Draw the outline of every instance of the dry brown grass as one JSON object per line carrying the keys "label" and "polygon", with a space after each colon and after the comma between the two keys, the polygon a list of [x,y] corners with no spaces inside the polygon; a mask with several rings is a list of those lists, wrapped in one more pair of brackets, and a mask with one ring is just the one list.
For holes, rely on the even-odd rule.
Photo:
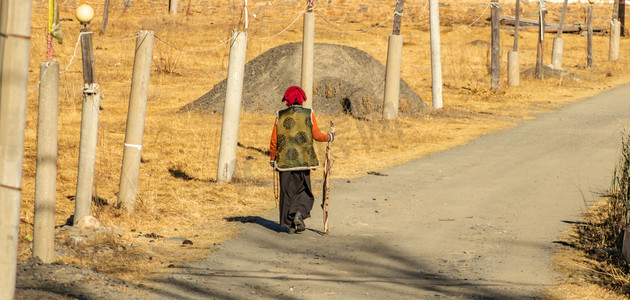
{"label": "dry brown grass", "polygon": [[[238,142],[251,149],[238,148],[238,166],[233,184],[215,183],[221,125],[221,114],[176,114],[179,108],[207,92],[227,74],[229,46],[223,45],[212,51],[200,53],[183,52],[173,47],[191,50],[208,49],[226,40],[233,29],[240,27],[240,3],[222,0],[197,2],[189,0],[179,4],[185,9],[175,16],[167,15],[166,2],[138,1],[126,9],[121,1],[112,4],[107,35],[98,34],[101,22],[102,3],[95,3],[97,16],[93,23],[97,81],[106,97],[102,102],[94,192],[109,204],[93,208],[94,215],[106,225],[127,228],[120,244],[136,243],[141,245],[120,255],[85,260],[79,257],[65,257],[63,261],[99,266],[99,270],[128,279],[145,276],[153,270],[167,266],[170,260],[193,260],[206,256],[214,245],[234,236],[237,227],[225,219],[229,217],[267,215],[275,209],[272,187],[272,174],[265,156],[255,149],[267,150],[273,115],[242,114]],[[506,87],[506,51],[512,48],[511,30],[502,30],[501,92],[489,91],[488,47],[470,45],[475,40],[490,41],[490,31],[483,18],[474,26],[468,27],[483,10],[488,1],[440,1],[447,4],[442,9],[442,42],[444,85],[444,109],[391,122],[358,120],[343,116],[318,115],[320,126],[327,131],[330,120],[334,120],[339,142],[334,145],[335,177],[354,177],[464,144],[487,133],[512,127],[519,122],[630,81],[630,71],[624,68],[630,62],[630,39],[621,39],[622,57],[618,63],[607,63],[608,37],[595,36],[595,68],[586,70],[585,37],[565,35],[564,65],[568,71],[590,78],[582,81],[522,78],[520,87]],[[135,40],[114,41],[134,36],[138,30],[153,30],[160,39],[155,41],[144,141],[137,211],[131,216],[114,208],[117,197]],[[60,76],[59,146],[56,224],[62,224],[74,212],[74,202],[67,197],[75,194],[80,124],[82,74],[78,56],[67,72]],[[20,235],[32,234],[37,110],[37,86],[39,63],[45,60],[45,29],[47,2],[35,0],[34,5],[28,104]],[[404,50],[402,77],[430,106],[431,88],[428,23],[426,14],[419,20],[424,0],[407,1],[405,14],[416,18],[403,20]],[[285,8],[280,0],[250,2],[250,13],[258,15],[250,20],[247,60],[251,60],[272,47],[301,40],[301,19],[283,34],[273,39],[262,39],[283,30],[301,11],[300,5]],[[346,45],[362,49],[385,64],[387,36],[391,33],[391,22],[362,34],[340,32],[317,17],[316,41]],[[393,8],[377,1],[360,4],[370,9],[362,14],[348,0],[317,6],[322,16],[348,30],[363,29],[387,18]],[[65,43],[55,46],[55,57],[63,70],[71,61],[80,26],[74,21],[62,22]],[[183,248],[160,243],[145,243],[134,238],[139,232],[192,238],[194,245]],[[536,32],[521,32],[521,69],[534,67]],[[61,0],[61,18],[73,18],[74,5]],[[20,258],[30,257],[27,239],[20,242]],[[545,51],[548,63],[552,35],[547,35]],[[536,7],[525,4],[526,16]],[[607,16],[608,12],[602,7],[597,13]],[[139,263],[129,264],[131,259],[139,259]],[[352,13],[343,13],[350,6]]]}
{"label": "dry brown grass", "polygon": [[[588,292],[601,294],[598,297],[604,299],[615,298],[629,299],[630,289],[629,265],[623,256],[624,233],[627,227],[630,208],[630,136],[624,135],[621,141],[620,153],[618,162],[613,172],[611,186],[604,199],[587,209],[581,221],[573,225],[563,239],[568,247],[561,248],[554,257],[556,265],[560,271],[566,275],[564,280],[557,286],[549,291],[549,295],[556,295],[577,294]],[[572,290],[578,290],[575,294]]]}
{"label": "dry brown grass", "polygon": [[610,222],[619,222],[621,218],[617,210],[613,213],[610,199],[604,199],[595,204],[585,213],[582,221],[567,232],[562,240],[571,246],[562,248],[553,256],[554,264],[559,272],[564,274],[563,280],[548,290],[545,298],[550,299],[630,299],[627,295],[630,282],[627,272],[627,263],[621,258],[618,246],[612,246],[614,241],[606,241],[607,238],[617,239],[615,229]]}

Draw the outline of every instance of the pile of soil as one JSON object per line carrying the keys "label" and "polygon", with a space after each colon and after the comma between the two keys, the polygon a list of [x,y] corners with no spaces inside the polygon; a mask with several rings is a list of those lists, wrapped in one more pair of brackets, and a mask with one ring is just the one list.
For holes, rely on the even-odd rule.
{"label": "pile of soil", "polygon": [[[368,118],[381,115],[382,111],[384,94],[385,68],[380,62],[365,52],[356,48],[333,44],[315,43],[314,74],[313,111],[330,114],[339,113],[346,113],[358,118]],[[302,43],[289,43],[272,48],[246,64],[242,99],[243,109],[247,112],[269,113],[282,107],[281,102],[284,92],[290,86],[301,84]],[[186,105],[179,111],[209,111],[222,113],[226,94],[227,78],[214,86],[212,90],[193,102]],[[411,89],[407,83],[401,80],[400,91],[400,114],[418,113],[426,106],[417,94]]]}

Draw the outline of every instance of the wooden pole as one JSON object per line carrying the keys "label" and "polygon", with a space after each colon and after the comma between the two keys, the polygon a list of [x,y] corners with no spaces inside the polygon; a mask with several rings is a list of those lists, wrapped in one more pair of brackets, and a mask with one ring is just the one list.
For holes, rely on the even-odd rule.
{"label": "wooden pole", "polygon": [[537,49],[537,56],[535,70],[535,75],[536,79],[543,80],[543,60],[544,46],[543,48],[544,36],[545,19],[546,9],[544,0],[539,0],[539,29]]}
{"label": "wooden pole", "polygon": [[90,215],[94,177],[98,127],[99,112],[100,104],[100,94],[98,91],[98,86],[95,82],[94,60],[92,42],[92,32],[86,28],[81,31],[81,42],[83,66],[83,75],[84,81],[82,111],[80,140],[79,159],[75,205],[74,226],[83,218]]}
{"label": "wooden pole", "polygon": [[618,19],[619,7],[619,0],[614,0],[613,5],[612,19],[614,20]]}
{"label": "wooden pole", "polygon": [[119,187],[118,200],[118,207],[131,211],[135,209],[138,187],[141,159],[143,138],[151,68],[154,35],[153,31],[139,31],[136,41],[135,54],[130,95],[127,122]]}
{"label": "wooden pole", "polygon": [[[328,141],[326,148],[325,158],[323,168],[323,186],[322,203],[323,215],[324,233],[327,234],[329,233],[329,224],[328,220],[329,214],[329,205],[330,181],[330,176],[332,167],[334,163],[332,159],[330,154],[331,146],[331,141]],[[332,121],[331,122],[331,132],[334,133],[335,129]]]}
{"label": "wooden pole", "polygon": [[619,3],[619,12],[618,12],[621,25],[621,32],[622,36],[626,36],[625,20],[626,0],[620,0]]}
{"label": "wooden pole", "polygon": [[440,31],[439,14],[439,5],[438,0],[429,0],[430,24],[431,69],[432,71],[432,105],[434,109],[440,109],[443,107],[442,90],[443,85],[442,82],[441,53]]}
{"label": "wooden pole", "polygon": [[54,259],[54,240],[56,189],[58,133],[58,106],[59,84],[59,64],[55,62],[47,62],[40,65],[40,85],[37,132],[37,153],[35,195],[34,220],[33,249],[33,257],[38,257],[45,263],[52,263]]}
{"label": "wooden pole", "polygon": [[231,181],[236,165],[236,157],[239,125],[244,75],[247,41],[247,32],[233,31],[232,35],[228,68],[228,77],[226,92],[226,98],[224,107],[217,174],[217,182],[225,183]]}
{"label": "wooden pole", "polygon": [[314,38],[315,16],[312,5],[310,3],[304,16],[303,33],[302,57],[301,86],[307,98],[302,107],[312,108],[313,100],[313,82],[314,60]]}
{"label": "wooden pole", "polygon": [[17,257],[19,234],[21,191],[24,141],[27,98],[31,26],[31,13],[32,1],[14,0],[2,0],[0,7],[0,300],[14,300],[16,279]]}
{"label": "wooden pole", "polygon": [[103,17],[102,24],[101,33],[104,34],[106,33],[108,22],[109,9],[110,5],[110,0],[105,0],[104,7]]}
{"label": "wooden pole", "polygon": [[518,52],[518,43],[520,27],[520,0],[516,0],[515,9],[515,26],[514,37],[513,50],[514,52]]}
{"label": "wooden pole", "polygon": [[499,27],[500,13],[500,9],[498,0],[493,0],[491,3],[491,69],[491,89],[497,91],[499,90],[500,66],[500,31]]}
{"label": "wooden pole", "polygon": [[400,35],[401,25],[402,19],[402,15],[404,8],[404,1],[406,0],[397,0],[394,14],[393,30],[392,34],[395,35]]}
{"label": "wooden pole", "polygon": [[515,13],[515,26],[513,47],[513,51],[508,52],[508,78],[507,82],[509,86],[520,86],[520,66],[518,48],[518,44],[520,25],[520,0],[516,0]]}
{"label": "wooden pole", "polygon": [[593,28],[592,21],[593,5],[589,3],[587,10],[587,67],[593,67]]}
{"label": "wooden pole", "polygon": [[560,20],[556,37],[554,37],[552,50],[551,63],[553,69],[562,69],[562,62],[563,48],[564,42],[562,37],[564,20],[568,3],[568,0],[564,0],[563,6],[561,14]]}
{"label": "wooden pole", "polygon": [[561,12],[561,16],[557,33],[558,38],[559,37],[561,37],[563,33],[563,25],[565,17],[568,4],[568,0],[564,0],[563,5],[562,11]]}

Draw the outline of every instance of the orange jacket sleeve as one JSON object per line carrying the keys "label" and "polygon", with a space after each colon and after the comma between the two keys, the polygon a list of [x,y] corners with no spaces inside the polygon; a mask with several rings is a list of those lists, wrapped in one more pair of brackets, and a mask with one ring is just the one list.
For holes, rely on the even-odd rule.
{"label": "orange jacket sleeve", "polygon": [[276,118],[276,122],[275,120],[274,125],[271,137],[270,146],[270,158],[271,160],[275,159],[276,155],[277,139],[277,116]]}
{"label": "orange jacket sleeve", "polygon": [[322,142],[326,142],[329,140],[329,136],[328,135],[321,132],[317,124],[314,114],[311,114],[311,118],[313,123],[312,132],[313,138],[317,141]]}

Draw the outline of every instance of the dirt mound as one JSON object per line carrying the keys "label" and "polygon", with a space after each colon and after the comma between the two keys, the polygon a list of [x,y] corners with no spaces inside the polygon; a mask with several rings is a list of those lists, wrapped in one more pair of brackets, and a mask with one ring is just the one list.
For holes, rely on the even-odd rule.
{"label": "dirt mound", "polygon": [[[313,109],[317,112],[330,113],[346,113],[361,118],[380,115],[382,111],[384,90],[385,68],[381,63],[363,51],[352,47],[330,44],[316,43],[314,47],[315,56],[314,73]],[[246,64],[243,91],[243,107],[245,111],[267,113],[282,107],[280,103],[284,92],[289,86],[301,84],[301,67],[302,43],[289,43],[271,49]],[[179,111],[212,111],[222,113],[227,82],[225,79],[217,84],[212,90],[193,102],[186,105]],[[400,93],[400,113],[415,113],[420,111],[425,105],[420,98],[405,82],[401,80]]]}

